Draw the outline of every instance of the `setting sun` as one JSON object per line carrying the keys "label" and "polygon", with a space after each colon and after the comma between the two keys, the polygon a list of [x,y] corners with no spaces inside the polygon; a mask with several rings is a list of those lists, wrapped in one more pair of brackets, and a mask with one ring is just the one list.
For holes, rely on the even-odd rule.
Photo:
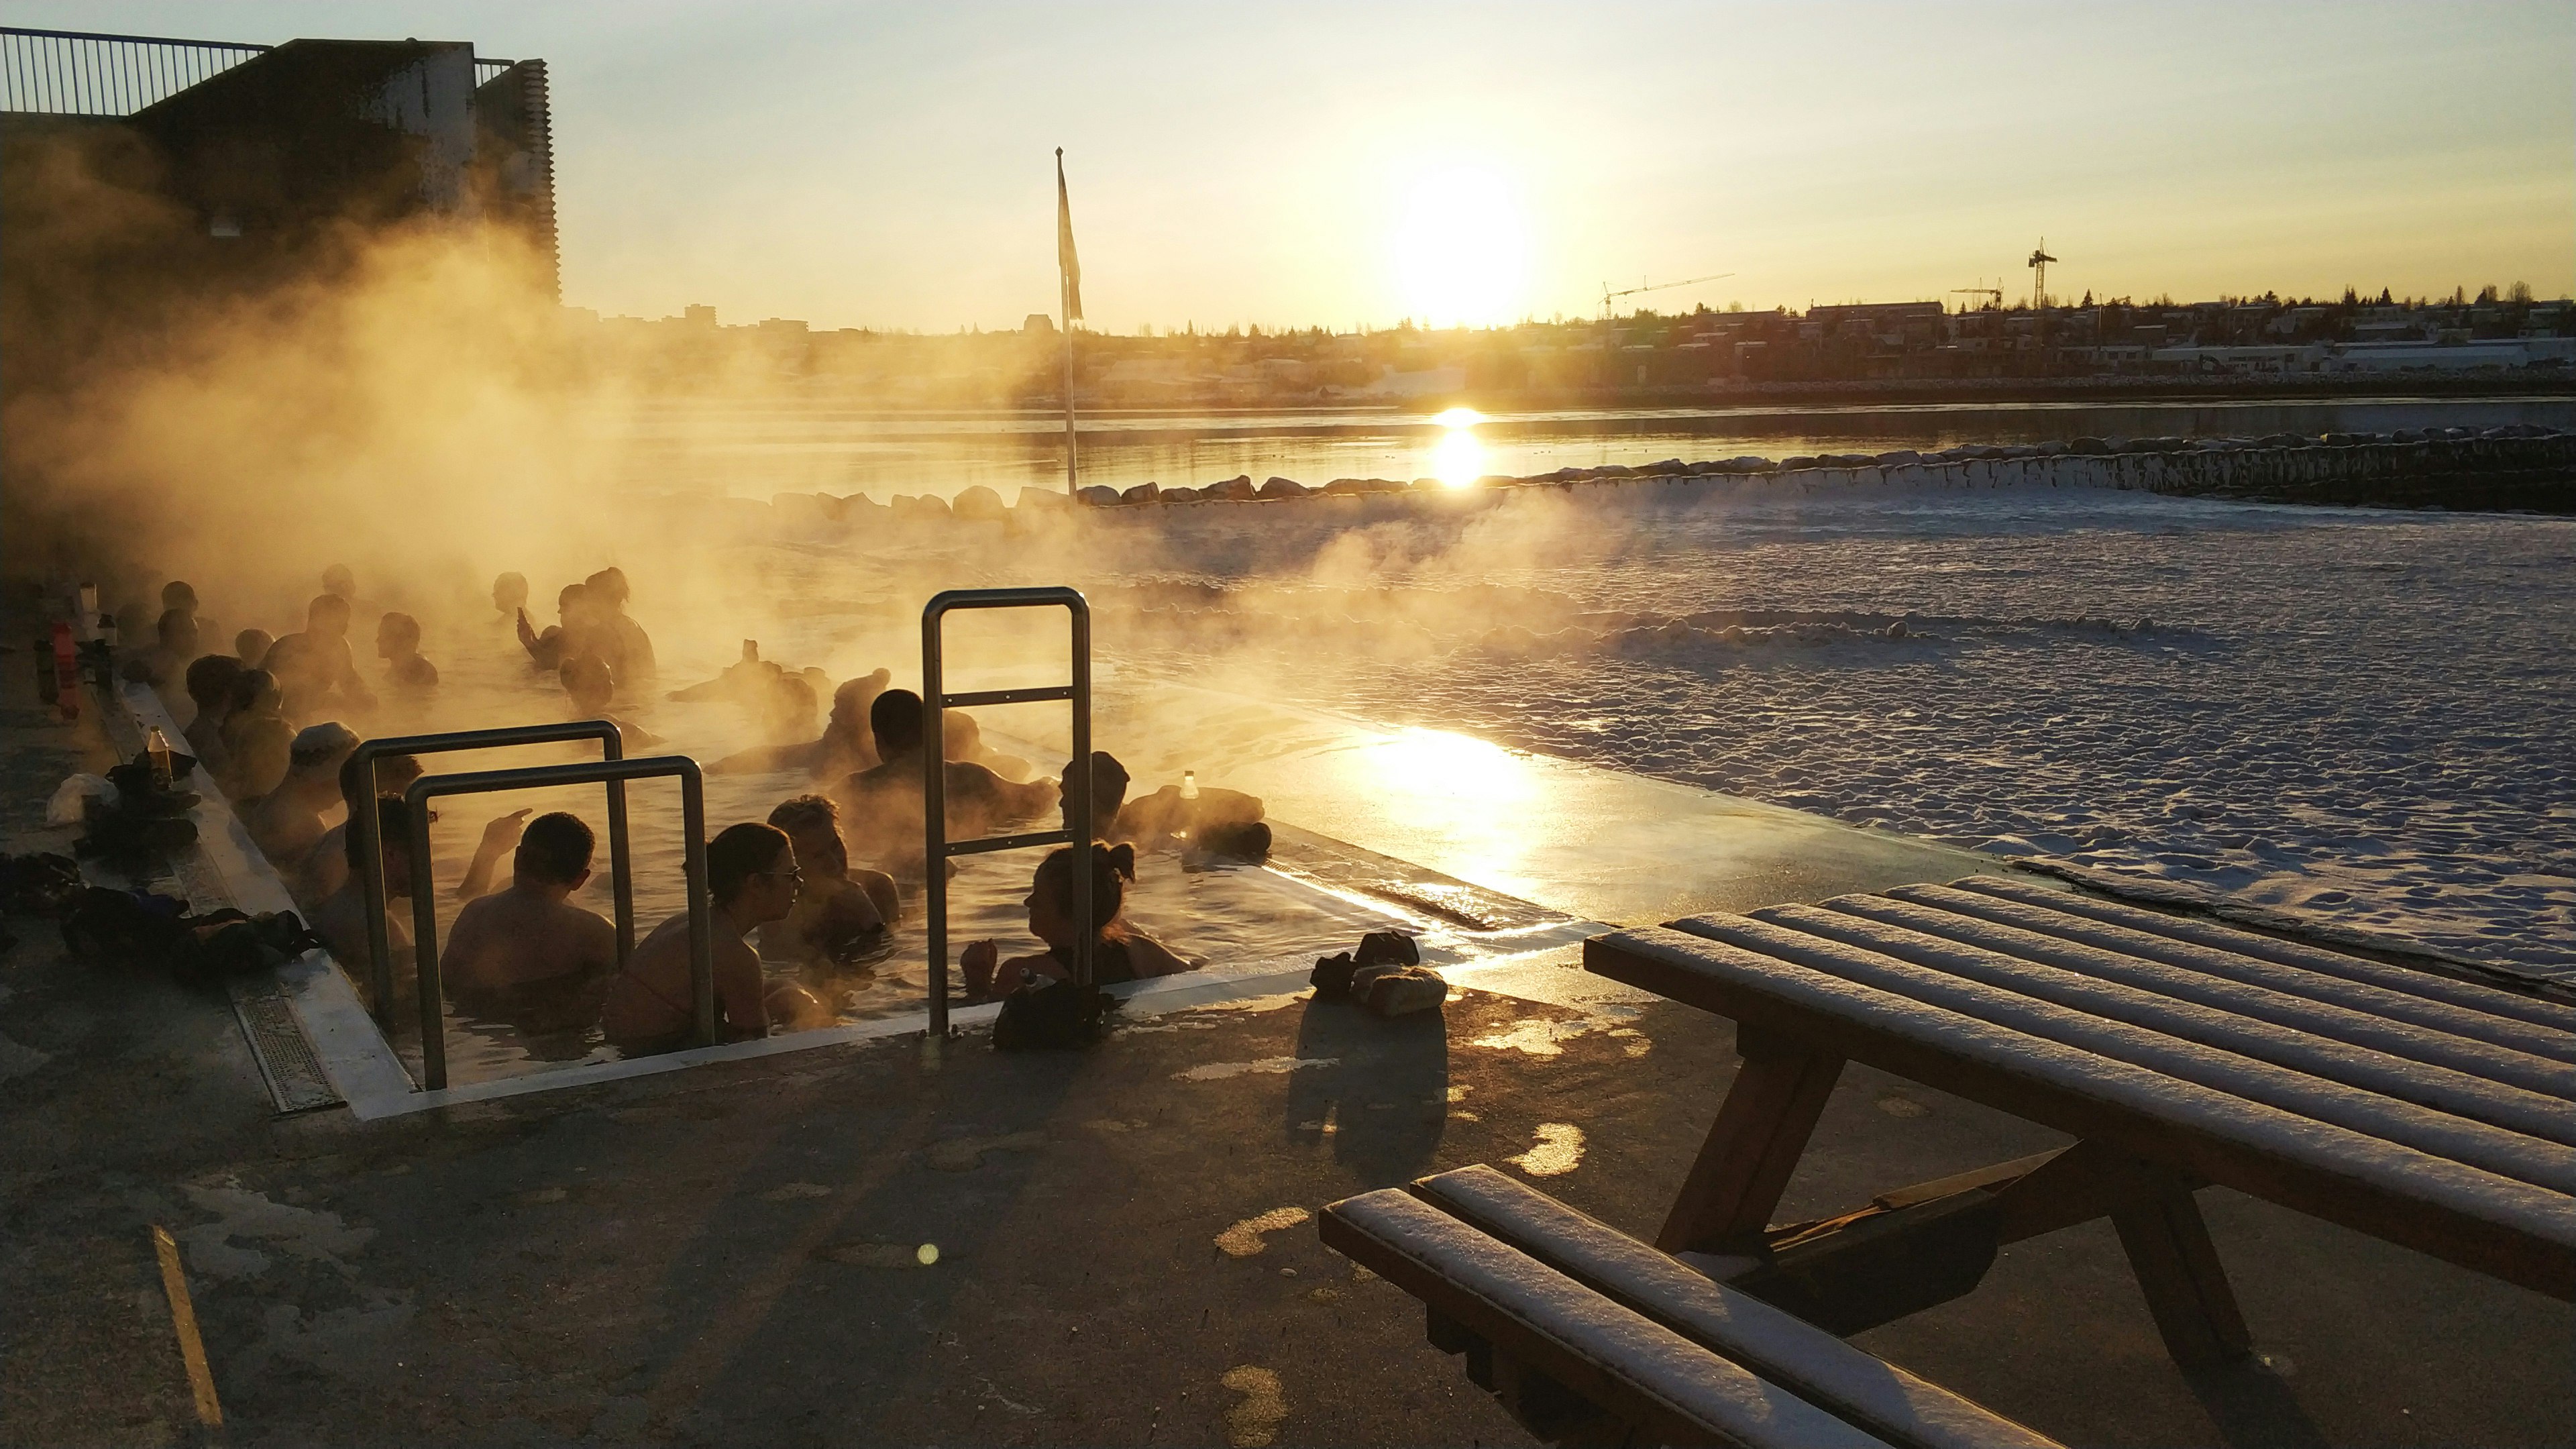
{"label": "setting sun", "polygon": [[1511,320],[1526,309],[1531,267],[1528,218],[1516,190],[1493,172],[1468,167],[1435,171],[1413,182],[1392,244],[1393,262],[1406,309],[1436,326],[1487,324]]}

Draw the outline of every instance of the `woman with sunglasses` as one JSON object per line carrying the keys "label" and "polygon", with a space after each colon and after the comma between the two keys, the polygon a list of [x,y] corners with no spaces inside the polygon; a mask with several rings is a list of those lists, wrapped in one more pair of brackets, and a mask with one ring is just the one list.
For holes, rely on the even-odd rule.
{"label": "woman with sunglasses", "polygon": [[[766,1036],[774,1019],[795,1027],[829,1020],[820,1001],[798,985],[767,985],[756,953],[745,937],[756,927],[786,917],[797,897],[799,876],[787,834],[767,824],[745,823],[726,828],[707,847],[708,886],[712,899],[713,964],[720,1041]],[[612,978],[602,1004],[601,1025],[606,1038],[628,1057],[668,1051],[694,1044],[695,1019],[688,916],[685,910],[660,924],[636,947],[626,968]]]}

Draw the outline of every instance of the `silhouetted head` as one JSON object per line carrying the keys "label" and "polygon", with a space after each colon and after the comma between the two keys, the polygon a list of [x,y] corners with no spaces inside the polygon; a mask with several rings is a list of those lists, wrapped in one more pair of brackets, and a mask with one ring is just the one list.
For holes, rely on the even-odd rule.
{"label": "silhouetted head", "polygon": [[524,606],[529,598],[529,584],[524,575],[516,572],[504,572],[497,577],[492,587],[492,600],[497,611],[505,615],[511,615]]}
{"label": "silhouetted head", "polygon": [[800,674],[780,674],[770,685],[768,729],[772,737],[782,742],[808,739],[815,733],[817,706],[815,692],[810,682]]}
{"label": "silhouetted head", "polygon": [[245,668],[234,680],[230,693],[228,713],[249,712],[267,714],[275,714],[282,701],[281,689],[274,675],[262,668]]}
{"label": "silhouetted head", "polygon": [[417,756],[409,754],[395,754],[378,757],[373,764],[375,794],[382,796],[399,796],[425,773],[425,768]]}
{"label": "silhouetted head", "polygon": [[724,829],[706,848],[710,894],[716,906],[732,913],[737,924],[746,926],[784,918],[793,906],[800,872],[793,859],[791,842],[784,832],[768,824],[742,823]]}
{"label": "silhouetted head", "polygon": [[838,833],[836,804],[824,796],[808,794],[783,801],[770,812],[767,823],[785,833],[791,841],[799,868],[810,876],[839,877],[847,868],[846,848]]}
{"label": "silhouetted head", "polygon": [[537,817],[526,826],[514,855],[514,880],[521,885],[559,886],[568,890],[577,889],[588,880],[595,843],[594,833],[584,821],[566,812],[552,812]]}
{"label": "silhouetted head", "polygon": [[[1107,751],[1094,751],[1092,755],[1093,827],[1095,833],[1105,830],[1115,819],[1124,802],[1131,778],[1123,764]],[[1070,762],[1060,780],[1065,829],[1073,830],[1073,770]]]}
{"label": "silhouetted head", "polygon": [[422,630],[415,617],[404,613],[388,612],[380,617],[377,639],[377,656],[387,659],[404,659],[418,654]]}
{"label": "silhouetted head", "polygon": [[274,643],[274,638],[267,631],[256,628],[245,628],[237,633],[235,641],[235,655],[246,665],[255,667],[263,661]]}
{"label": "silhouetted head", "polygon": [[[1037,869],[1026,904],[1032,933],[1058,951],[1071,947],[1075,941],[1076,847],[1066,846],[1051,852]],[[1135,848],[1124,844],[1112,847],[1094,841],[1087,849],[1092,880],[1090,912],[1096,937],[1116,940],[1125,934],[1118,923],[1123,909],[1124,885],[1134,880]]]}
{"label": "silhouetted head", "polygon": [[[378,797],[375,802],[381,838],[386,890],[389,897],[408,897],[410,889],[409,846],[412,811],[407,801],[397,795]],[[343,831],[344,857],[353,874],[363,867],[361,840],[356,830]]]}
{"label": "silhouetted head", "polygon": [[307,632],[330,638],[344,638],[350,625],[351,609],[348,597],[334,593],[325,593],[314,598],[308,606]]}
{"label": "silhouetted head", "polygon": [[622,611],[632,592],[627,579],[620,568],[612,566],[591,574],[584,582],[590,596],[603,612],[614,613]]}
{"label": "silhouetted head", "polygon": [[588,612],[590,605],[587,587],[582,584],[576,583],[565,586],[558,594],[558,617],[566,629],[573,628]]}
{"label": "silhouetted head", "polygon": [[576,709],[585,713],[595,713],[606,709],[614,694],[614,677],[609,665],[596,655],[584,654],[562,664],[558,671],[559,680]]}
{"label": "silhouetted head", "polygon": [[196,593],[190,585],[183,581],[173,581],[163,586],[161,600],[165,610],[181,610],[192,614],[198,611],[199,603]]}
{"label": "silhouetted head", "polygon": [[347,600],[354,600],[356,593],[353,571],[346,564],[334,564],[325,569],[322,576],[322,588],[325,593]]}
{"label": "silhouetted head", "polygon": [[923,732],[923,705],[919,696],[908,690],[894,689],[881,692],[870,706],[870,725],[880,757],[886,760],[921,747]]}
{"label": "silhouetted head", "polygon": [[341,766],[360,743],[358,736],[346,726],[336,721],[327,721],[306,727],[294,736],[289,755],[290,772],[299,777],[336,779]]}
{"label": "silhouetted head", "polygon": [[870,706],[890,681],[890,671],[880,668],[867,675],[844,681],[835,689],[829,723],[836,732],[854,733],[868,726]]}
{"label": "silhouetted head", "polygon": [[194,657],[198,644],[198,630],[194,614],[186,609],[170,608],[161,613],[156,626],[157,638],[162,649],[181,658]]}
{"label": "silhouetted head", "polygon": [[212,714],[218,720],[228,708],[231,691],[246,668],[238,658],[226,655],[204,655],[189,663],[184,678],[186,691],[201,715]]}

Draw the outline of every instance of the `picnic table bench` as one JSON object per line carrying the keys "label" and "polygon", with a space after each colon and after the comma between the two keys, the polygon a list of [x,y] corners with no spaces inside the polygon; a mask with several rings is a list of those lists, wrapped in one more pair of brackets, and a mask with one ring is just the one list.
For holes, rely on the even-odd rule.
{"label": "picnic table bench", "polygon": [[[1586,943],[1586,969],[1735,1020],[1743,1065],[1655,1243],[1837,1334],[1855,1332],[1969,1292],[2005,1244],[2108,1215],[2170,1354],[2189,1367],[2245,1354],[2249,1335],[2192,1194],[2217,1183],[2558,1298],[2576,1300],[2576,1008],[2524,993],[2004,878],[1982,876],[1603,935]],[[1846,1059],[2069,1133],[2071,1147],[1891,1192],[1832,1219],[1775,1226],[1770,1221]]]}
{"label": "picnic table bench", "polygon": [[[1586,969],[1735,1020],[1742,1066],[1652,1246],[1621,1234],[1486,1166],[1461,1169],[1328,1205],[1319,1222],[1324,1241],[1424,1301],[1430,1337],[1545,1440],[2031,1446],[2049,1441],[1842,1342],[1841,1338],[1972,1291],[2005,1244],[2108,1216],[2170,1355],[2188,1368],[2243,1356],[2250,1338],[2192,1193],[2221,1184],[2559,1298],[2576,1300],[2576,1007],[2509,989],[1995,876],[1610,933],[1586,942]],[[1845,1061],[1858,1061],[2069,1134],[2072,1146],[1876,1195],[1859,1209],[1806,1223],[1770,1222]]]}

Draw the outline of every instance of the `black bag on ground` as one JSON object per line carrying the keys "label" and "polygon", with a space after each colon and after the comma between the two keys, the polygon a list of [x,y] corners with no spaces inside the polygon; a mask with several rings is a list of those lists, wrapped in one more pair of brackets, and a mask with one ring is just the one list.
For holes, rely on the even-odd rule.
{"label": "black bag on ground", "polygon": [[94,886],[82,888],[61,917],[60,926],[66,947],[76,958],[99,964],[135,965],[166,970],[185,946],[189,933],[184,921],[185,903],[154,895]]}
{"label": "black bag on ground", "polygon": [[993,1038],[995,1049],[1007,1051],[1068,1048],[1090,1044],[1104,1035],[1107,1014],[1115,1008],[1115,1000],[1105,993],[1066,980],[1020,986],[1004,998],[1001,1012],[994,1023]]}
{"label": "black bag on ground", "polygon": [[70,908],[85,887],[76,862],[68,857],[47,852],[15,856],[0,855],[0,909],[12,914],[58,917]]}
{"label": "black bag on ground", "polygon": [[323,944],[293,912],[263,913],[253,916],[228,908],[185,919],[188,938],[169,965],[175,978],[186,984],[203,984],[282,965]]}

